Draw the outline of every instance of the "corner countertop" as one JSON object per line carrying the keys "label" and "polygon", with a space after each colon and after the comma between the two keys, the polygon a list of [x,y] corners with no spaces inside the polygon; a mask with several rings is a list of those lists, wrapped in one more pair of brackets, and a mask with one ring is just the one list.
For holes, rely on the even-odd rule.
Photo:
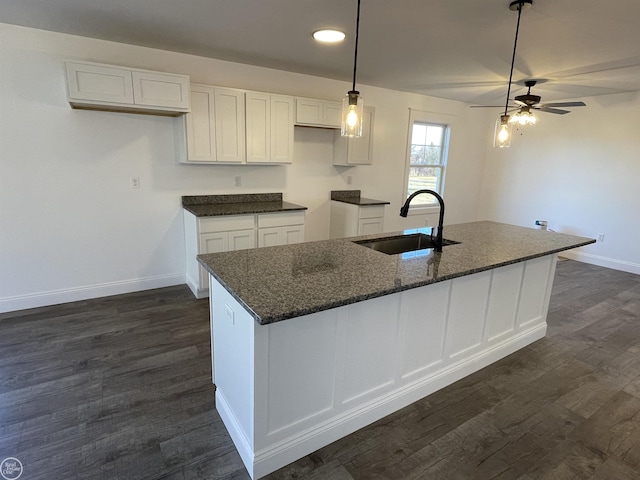
{"label": "corner countertop", "polygon": [[[220,253],[198,255],[199,262],[240,302],[259,324],[268,324],[422,286],[508,265],[594,243],[594,239],[486,221],[444,226],[444,238],[461,243],[445,246],[441,254],[430,250],[394,255],[388,255],[357,244],[353,240],[383,238],[403,233],[399,232]],[[430,229],[406,230],[404,234],[422,231],[430,233]]]}
{"label": "corner countertop", "polygon": [[283,201],[282,198],[282,193],[263,193],[259,194],[246,194],[212,195],[182,196],[182,203],[183,208],[198,217],[220,216],[263,213],[269,213],[302,210],[307,210],[307,207]]}
{"label": "corner countertop", "polygon": [[337,190],[335,191],[331,191],[331,200],[361,206],[384,205],[390,204],[390,202],[388,201],[379,200],[361,197],[361,190]]}

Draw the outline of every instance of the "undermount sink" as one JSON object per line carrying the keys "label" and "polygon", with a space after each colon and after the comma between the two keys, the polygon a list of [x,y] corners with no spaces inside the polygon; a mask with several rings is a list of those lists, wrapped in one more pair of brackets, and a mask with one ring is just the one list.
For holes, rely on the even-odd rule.
{"label": "undermount sink", "polygon": [[[429,235],[417,233],[415,234],[401,235],[376,239],[355,241],[355,243],[363,246],[390,255],[392,255],[419,250],[435,248],[437,245],[435,240]],[[443,246],[458,244],[459,242],[443,239]]]}

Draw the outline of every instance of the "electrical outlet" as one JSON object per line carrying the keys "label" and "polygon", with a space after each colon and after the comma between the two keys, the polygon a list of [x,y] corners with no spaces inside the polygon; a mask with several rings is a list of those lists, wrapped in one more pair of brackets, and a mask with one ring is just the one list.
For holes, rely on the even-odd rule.
{"label": "electrical outlet", "polygon": [[241,178],[241,176],[235,176],[235,185],[236,187],[240,187],[242,183]]}
{"label": "electrical outlet", "polygon": [[140,187],[140,177],[138,176],[131,176],[130,179],[130,187],[133,189],[139,189]]}
{"label": "electrical outlet", "polygon": [[225,316],[228,321],[232,323],[231,324],[235,325],[235,313],[233,309],[228,305],[225,304]]}
{"label": "electrical outlet", "polygon": [[599,242],[603,242],[605,237],[605,234],[603,233],[598,233],[597,237],[597,241]]}

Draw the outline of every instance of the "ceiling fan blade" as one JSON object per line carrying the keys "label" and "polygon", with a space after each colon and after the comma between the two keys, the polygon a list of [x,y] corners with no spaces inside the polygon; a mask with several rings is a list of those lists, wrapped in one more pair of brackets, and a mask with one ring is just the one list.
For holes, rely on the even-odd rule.
{"label": "ceiling fan blade", "polygon": [[545,103],[544,106],[549,107],[575,107],[586,106],[585,102],[580,101],[578,102],[563,102],[549,103]]}
{"label": "ceiling fan blade", "polygon": [[[470,108],[504,108],[504,105],[471,105]],[[509,106],[508,108],[514,108],[510,106]]]}
{"label": "ceiling fan blade", "polygon": [[565,114],[570,113],[570,111],[553,108],[551,108],[545,105],[538,105],[531,108],[533,108],[540,111],[548,113],[564,115]]}
{"label": "ceiling fan blade", "polygon": [[515,101],[514,99],[514,103],[516,103],[516,104],[524,107],[528,106],[527,103],[516,99]]}

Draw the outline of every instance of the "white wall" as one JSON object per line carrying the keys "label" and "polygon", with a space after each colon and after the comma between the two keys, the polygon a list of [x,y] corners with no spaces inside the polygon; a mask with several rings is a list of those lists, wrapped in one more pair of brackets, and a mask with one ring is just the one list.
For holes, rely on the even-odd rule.
{"label": "white wall", "polygon": [[540,123],[513,139],[510,149],[494,149],[488,146],[479,217],[509,223],[532,227],[536,219],[548,220],[550,228],[562,232],[596,238],[598,233],[605,233],[605,241],[578,249],[568,256],[587,262],[640,274],[640,226],[637,221],[640,202],[640,136],[637,132],[640,124],[640,97],[636,94],[618,94],[583,99],[588,107],[571,108],[572,113],[563,116],[539,113]]}
{"label": "white wall", "polygon": [[[285,200],[308,206],[306,240],[328,239],[331,189],[360,188],[365,196],[389,200],[385,230],[398,230],[419,221],[402,219],[396,214],[404,198],[403,175],[410,107],[450,117],[453,130],[446,190],[447,224],[475,220],[480,175],[483,169],[484,149],[476,147],[484,132],[473,119],[474,112],[461,103],[358,85],[367,103],[375,106],[374,165],[349,168],[331,166],[332,136],[331,130],[295,128],[295,164],[288,166],[197,166],[176,164],[174,133],[179,119],[144,115],[72,110],[66,100],[63,59],[80,59],[191,75],[193,82],[328,99],[340,99],[350,87],[347,83],[164,51],[0,24],[0,312],[174,284],[184,283],[184,249],[180,195],[270,192],[283,192]],[[132,190],[129,186],[129,176],[140,176],[141,190]],[[242,188],[234,188],[234,176],[242,176]],[[347,174],[352,177],[352,186],[346,183]]]}

